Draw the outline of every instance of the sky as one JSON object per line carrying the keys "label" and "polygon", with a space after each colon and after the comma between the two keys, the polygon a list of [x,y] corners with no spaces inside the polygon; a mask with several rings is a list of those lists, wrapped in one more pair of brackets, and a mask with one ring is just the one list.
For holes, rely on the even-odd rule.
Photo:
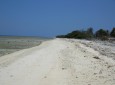
{"label": "sky", "polygon": [[0,35],[9,35],[28,36],[38,36],[51,37],[55,37],[56,35],[65,34],[72,31],[77,30],[84,30],[90,27],[93,27],[94,31],[95,31],[101,28],[111,30],[114,26],[115,28],[115,0],[0,0]]}

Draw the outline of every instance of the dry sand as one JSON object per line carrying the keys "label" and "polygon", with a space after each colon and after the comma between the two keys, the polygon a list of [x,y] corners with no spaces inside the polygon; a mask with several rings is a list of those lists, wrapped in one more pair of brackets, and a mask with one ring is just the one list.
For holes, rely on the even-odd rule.
{"label": "dry sand", "polygon": [[0,85],[115,85],[115,62],[113,59],[101,54],[97,51],[92,48],[85,45],[81,43],[76,40],[60,39],[56,39],[52,40],[43,42],[40,46],[38,46],[31,48],[22,50],[5,56],[0,57]]}

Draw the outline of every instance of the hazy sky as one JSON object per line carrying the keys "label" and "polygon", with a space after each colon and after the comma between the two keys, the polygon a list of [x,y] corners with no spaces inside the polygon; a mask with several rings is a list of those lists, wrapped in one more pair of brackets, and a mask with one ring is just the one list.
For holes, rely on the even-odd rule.
{"label": "hazy sky", "polygon": [[37,36],[45,36],[52,37],[59,34],[65,34],[71,31],[78,29],[85,29],[89,27],[93,27],[95,31],[96,30],[102,28],[109,29],[113,29],[111,28],[115,27],[115,0],[0,0],[0,35],[18,35]]}

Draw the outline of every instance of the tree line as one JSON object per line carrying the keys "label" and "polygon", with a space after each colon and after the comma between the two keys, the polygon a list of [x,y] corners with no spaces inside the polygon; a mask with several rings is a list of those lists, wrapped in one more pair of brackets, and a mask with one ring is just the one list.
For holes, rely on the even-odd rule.
{"label": "tree line", "polygon": [[115,27],[110,31],[108,30],[100,29],[95,32],[94,34],[93,29],[94,28],[89,27],[91,28],[89,28],[86,30],[76,30],[69,33],[65,35],[59,35],[55,37],[60,38],[69,38],[82,39],[94,39],[97,38],[95,39],[107,40],[111,37],[115,38]]}

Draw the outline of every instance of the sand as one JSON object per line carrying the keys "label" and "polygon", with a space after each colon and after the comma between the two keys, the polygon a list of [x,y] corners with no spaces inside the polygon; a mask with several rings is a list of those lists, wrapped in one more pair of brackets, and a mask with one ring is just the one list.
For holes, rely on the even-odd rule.
{"label": "sand", "polygon": [[89,47],[77,40],[59,39],[54,39],[52,40],[47,41],[43,42],[40,46],[37,46],[32,48],[26,49],[7,55],[0,57],[0,85],[115,85],[115,61],[113,58],[103,55],[98,51],[93,48]]}

